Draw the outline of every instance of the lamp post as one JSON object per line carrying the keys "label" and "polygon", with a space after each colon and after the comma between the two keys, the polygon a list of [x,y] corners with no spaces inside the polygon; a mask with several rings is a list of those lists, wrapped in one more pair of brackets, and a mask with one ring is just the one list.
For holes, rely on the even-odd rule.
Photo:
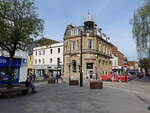
{"label": "lamp post", "polygon": [[80,87],[84,86],[83,85],[83,78],[82,65],[82,43],[83,33],[82,35],[83,31],[81,29],[80,34],[81,32],[81,37],[80,50]]}
{"label": "lamp post", "polygon": [[61,64],[60,60],[57,60],[57,77],[56,75],[57,79],[57,84],[58,82],[59,77],[61,74],[61,69],[59,73],[58,72],[59,68],[61,68],[60,65],[60,62]]}

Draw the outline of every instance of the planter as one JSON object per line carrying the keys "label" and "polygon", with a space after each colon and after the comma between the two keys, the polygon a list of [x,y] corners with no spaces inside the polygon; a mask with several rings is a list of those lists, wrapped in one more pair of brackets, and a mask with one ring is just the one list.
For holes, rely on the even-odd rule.
{"label": "planter", "polygon": [[69,80],[69,85],[79,85],[79,81],[77,80]]}
{"label": "planter", "polygon": [[55,79],[49,79],[48,82],[48,84],[55,84]]}
{"label": "planter", "polygon": [[91,81],[90,84],[90,88],[93,89],[102,89],[103,87],[103,82],[101,81]]}

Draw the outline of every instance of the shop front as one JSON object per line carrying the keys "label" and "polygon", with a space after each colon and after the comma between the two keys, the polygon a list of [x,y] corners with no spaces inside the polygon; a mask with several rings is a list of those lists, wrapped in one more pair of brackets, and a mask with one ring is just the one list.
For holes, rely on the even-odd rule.
{"label": "shop front", "polygon": [[63,72],[62,68],[63,70],[63,66],[58,67],[56,66],[49,66],[48,69],[48,73],[49,77],[56,78],[57,75],[61,75]]}
{"label": "shop front", "polygon": [[[8,65],[9,57],[0,56],[0,84],[8,84],[8,77],[9,79],[8,70]],[[11,66],[12,70],[13,74],[12,72],[13,79],[12,80],[12,84],[16,84],[20,82],[20,80],[19,79],[23,77],[20,77],[20,70],[22,63],[23,62],[27,62],[25,61],[20,58],[14,58],[12,64],[12,68]]]}

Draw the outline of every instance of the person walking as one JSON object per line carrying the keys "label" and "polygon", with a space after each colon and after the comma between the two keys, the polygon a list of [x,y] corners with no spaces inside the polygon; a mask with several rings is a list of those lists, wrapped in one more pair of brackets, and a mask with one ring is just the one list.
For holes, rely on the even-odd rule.
{"label": "person walking", "polygon": [[56,79],[58,85],[58,81],[60,77],[60,74],[58,73],[57,72]]}
{"label": "person walking", "polygon": [[60,78],[62,81],[63,83],[64,74],[61,74]]}
{"label": "person walking", "polygon": [[33,77],[31,73],[30,74],[27,78],[26,83],[26,87],[31,88],[32,89],[32,93],[36,93],[38,91],[35,91],[35,86],[33,84]]}
{"label": "person walking", "polygon": [[32,74],[32,78],[35,82],[36,76],[35,74]]}

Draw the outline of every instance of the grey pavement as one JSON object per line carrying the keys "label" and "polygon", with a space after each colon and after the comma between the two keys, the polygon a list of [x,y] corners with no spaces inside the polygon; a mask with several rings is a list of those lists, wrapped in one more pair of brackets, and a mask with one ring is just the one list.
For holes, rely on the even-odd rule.
{"label": "grey pavement", "polygon": [[142,78],[144,79],[137,79],[139,78],[136,79],[126,83],[121,82],[123,83],[119,82],[104,82],[105,87],[117,88],[118,89],[130,92],[131,94],[131,92],[134,93],[139,94],[150,97],[150,79],[148,78],[149,79]]}
{"label": "grey pavement", "polygon": [[107,84],[104,83],[104,88],[101,90],[92,90],[90,89],[88,84],[84,85],[84,87],[74,86],[68,86],[70,85],[64,83],[56,84],[47,84],[47,82],[40,82],[35,84],[37,88],[38,93],[25,96],[13,97],[15,98],[1,99],[0,102],[0,113],[150,113],[147,108],[148,108],[150,97],[145,97],[143,98],[142,94],[138,93],[129,92],[129,90],[126,90],[118,89],[115,87],[111,87]]}

